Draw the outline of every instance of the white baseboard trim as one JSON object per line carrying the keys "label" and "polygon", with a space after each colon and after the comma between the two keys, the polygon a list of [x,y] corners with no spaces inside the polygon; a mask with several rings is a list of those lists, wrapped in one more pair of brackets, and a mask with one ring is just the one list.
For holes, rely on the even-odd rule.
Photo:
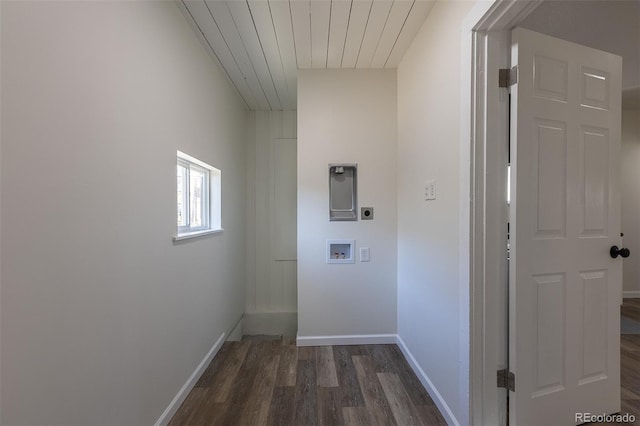
{"label": "white baseboard trim", "polygon": [[640,291],[623,291],[623,298],[640,298]]}
{"label": "white baseboard trim", "polygon": [[154,426],[166,426],[175,414],[197,382],[209,364],[221,347],[225,340],[225,332],[218,339],[182,387],[156,422]]}
{"label": "white baseboard trim", "polygon": [[226,340],[229,341],[241,341],[242,338],[244,334],[243,329],[244,331],[244,315],[242,315],[238,321],[236,323],[233,329],[230,331]]}
{"label": "white baseboard trim", "polygon": [[460,424],[444,399],[433,384],[427,375],[419,365],[400,336],[397,336],[397,343],[412,369],[435,403],[449,425],[454,425],[459,426]]}
{"label": "white baseboard trim", "polygon": [[283,335],[287,337],[294,337],[297,332],[297,312],[244,312],[243,331],[245,335]]}
{"label": "white baseboard trim", "polygon": [[351,345],[374,344],[393,344],[397,343],[397,335],[393,334],[375,334],[373,335],[344,335],[322,336],[302,336],[298,335],[296,341],[297,346],[317,346],[340,345]]}

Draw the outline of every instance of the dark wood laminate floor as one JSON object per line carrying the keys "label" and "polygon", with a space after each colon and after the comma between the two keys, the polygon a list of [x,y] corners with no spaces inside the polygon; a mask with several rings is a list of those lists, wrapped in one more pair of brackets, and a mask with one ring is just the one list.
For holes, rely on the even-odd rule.
{"label": "dark wood laminate floor", "polygon": [[[640,425],[640,334],[623,334],[621,337],[621,413],[630,413],[636,416],[636,420],[634,424]],[[621,315],[640,322],[640,299],[625,299],[621,309]]]}
{"label": "dark wood laminate floor", "polygon": [[[640,425],[640,335],[636,334],[622,334],[620,351],[621,357],[621,414],[629,413],[634,415],[636,419],[633,425]],[[635,320],[640,322],[640,299],[625,299],[621,309],[621,315]],[[621,424],[623,423],[591,423],[590,426]],[[630,423],[624,423],[626,426]]]}
{"label": "dark wood laminate floor", "polygon": [[[171,421],[169,426],[186,425],[219,425],[230,426],[275,425],[279,426],[344,425],[442,425],[446,423],[436,407],[413,373],[396,345],[339,346],[325,347],[296,347],[294,341],[286,340],[226,342]],[[636,425],[640,425],[640,335],[621,335],[621,413],[630,413],[636,416]],[[625,299],[620,312],[624,316],[640,322],[640,299]]]}
{"label": "dark wood laminate floor", "polygon": [[297,347],[292,339],[285,340],[226,342],[170,422],[170,426],[185,425],[217,425],[232,426],[275,425],[280,426],[349,425],[446,425],[445,420],[412,371],[396,345]]}
{"label": "dark wood laminate floor", "polygon": [[621,307],[621,314],[626,317],[630,318],[636,321],[640,321],[640,298],[636,298],[632,299],[624,299],[624,303]]}

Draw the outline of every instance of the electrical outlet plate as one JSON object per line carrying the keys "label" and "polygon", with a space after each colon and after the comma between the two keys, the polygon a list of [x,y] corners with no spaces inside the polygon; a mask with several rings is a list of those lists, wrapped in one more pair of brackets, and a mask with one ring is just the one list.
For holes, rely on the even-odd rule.
{"label": "electrical outlet plate", "polygon": [[360,219],[363,220],[373,220],[374,216],[374,211],[373,207],[362,207],[361,210]]}

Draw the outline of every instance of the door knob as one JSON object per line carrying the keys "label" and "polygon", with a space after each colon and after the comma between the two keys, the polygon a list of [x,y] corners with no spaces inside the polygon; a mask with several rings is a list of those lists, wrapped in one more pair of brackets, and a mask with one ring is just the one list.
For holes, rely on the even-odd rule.
{"label": "door knob", "polygon": [[630,256],[630,250],[627,248],[618,248],[618,246],[612,246],[610,250],[610,255],[612,258],[616,258],[619,256],[623,257],[621,258],[626,258]]}

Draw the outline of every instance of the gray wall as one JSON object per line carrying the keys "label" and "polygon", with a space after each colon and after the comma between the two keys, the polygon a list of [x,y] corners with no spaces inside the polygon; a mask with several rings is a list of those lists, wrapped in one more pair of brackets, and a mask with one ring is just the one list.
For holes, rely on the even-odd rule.
{"label": "gray wall", "polygon": [[[469,165],[461,160],[460,138],[461,24],[473,4],[472,2],[437,2],[398,68],[398,183],[397,187],[398,233],[398,334],[445,403],[448,418],[454,417],[459,424],[468,424],[469,311],[466,305],[468,282],[461,282],[461,253],[465,248],[461,243],[468,235],[461,235],[460,217],[461,213],[461,172]],[[425,182],[432,179],[437,181],[437,200],[425,201]]]}
{"label": "gray wall", "polygon": [[622,226],[624,246],[631,250],[632,255],[623,262],[623,289],[625,297],[640,297],[640,110],[623,110],[622,115],[622,165],[621,169],[622,177]]}
{"label": "gray wall", "polygon": [[[244,311],[245,281],[245,132],[248,116],[239,98],[201,44],[174,2],[1,2],[2,73],[1,244],[1,424],[153,424],[223,332],[228,332]],[[194,156],[222,170],[223,234],[177,244],[171,242],[176,230],[176,149]]]}

